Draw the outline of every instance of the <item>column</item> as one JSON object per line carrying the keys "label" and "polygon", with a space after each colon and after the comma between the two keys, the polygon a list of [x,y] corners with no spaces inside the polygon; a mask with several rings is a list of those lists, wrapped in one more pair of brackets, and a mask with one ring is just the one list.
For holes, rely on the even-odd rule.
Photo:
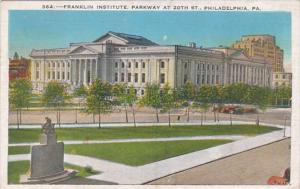
{"label": "column", "polygon": [[82,70],[84,70],[83,77],[84,75],[83,81],[84,85],[87,85],[87,61],[88,60],[84,59],[83,60],[84,69]]}
{"label": "column", "polygon": [[93,80],[93,64],[91,59],[89,59],[90,73],[90,80],[89,84],[91,84]]}

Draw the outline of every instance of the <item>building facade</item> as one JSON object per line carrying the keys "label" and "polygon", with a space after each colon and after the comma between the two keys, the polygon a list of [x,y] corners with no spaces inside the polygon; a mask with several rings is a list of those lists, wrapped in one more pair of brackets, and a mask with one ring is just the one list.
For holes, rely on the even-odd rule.
{"label": "building facade", "polygon": [[284,72],[275,72],[277,73],[273,73],[273,86],[274,88],[282,86],[285,86],[292,87],[292,73]]}
{"label": "building facade", "polygon": [[136,88],[139,95],[143,95],[145,87],[147,83],[156,83],[161,85],[161,87],[167,83],[173,88],[180,88],[189,80],[199,86],[207,84],[212,85],[242,82],[252,85],[256,85],[270,87],[272,83],[272,65],[264,59],[249,58],[240,50],[226,48],[222,49],[211,49],[197,48],[195,44],[189,46],[167,45],[159,45],[141,36],[131,35],[113,32],[109,32],[92,42],[80,43],[71,43],[68,48],[52,49],[32,50],[31,54],[32,62],[32,80],[34,89],[41,92],[47,83],[52,80],[56,80],[70,84],[71,88],[73,89],[83,84],[88,86],[97,78],[113,83],[124,83],[132,85]]}
{"label": "building facade", "polygon": [[30,64],[30,59],[26,59],[22,57],[20,58],[18,58],[14,57],[14,58],[9,60],[9,80],[12,81],[18,78],[29,79],[31,78],[30,74],[31,68],[30,69],[31,62]]}
{"label": "building facade", "polygon": [[273,72],[283,72],[283,55],[284,53],[282,49],[276,45],[276,40],[274,36],[270,35],[244,35],[246,36],[242,36],[240,40],[235,42],[232,46],[234,48],[239,49],[243,49],[247,56],[252,57],[262,57],[266,59],[272,63],[272,66]]}

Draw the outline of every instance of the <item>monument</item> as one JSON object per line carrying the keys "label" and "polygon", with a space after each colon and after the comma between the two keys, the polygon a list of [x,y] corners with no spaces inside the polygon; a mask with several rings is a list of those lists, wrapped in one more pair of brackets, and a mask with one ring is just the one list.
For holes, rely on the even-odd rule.
{"label": "monument", "polygon": [[56,135],[54,127],[55,125],[51,123],[51,119],[46,116],[46,123],[42,125],[42,133],[40,136],[40,145],[35,145],[31,147],[31,155],[30,168],[29,175],[22,175],[20,182],[24,184],[50,184],[59,182],[70,178],[75,172],[71,170],[64,170],[64,142],[57,142]]}

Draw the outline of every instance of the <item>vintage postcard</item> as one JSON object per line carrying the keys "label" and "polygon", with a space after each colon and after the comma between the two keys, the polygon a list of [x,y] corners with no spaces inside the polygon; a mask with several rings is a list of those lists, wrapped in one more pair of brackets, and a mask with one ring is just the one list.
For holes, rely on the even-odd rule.
{"label": "vintage postcard", "polygon": [[300,10],[299,1],[271,1],[120,1],[1,1],[1,188],[79,188],[83,187],[94,188],[158,188],[216,188],[271,188],[279,186],[294,189],[299,188],[299,164],[300,158],[299,137],[299,70],[299,26]]}

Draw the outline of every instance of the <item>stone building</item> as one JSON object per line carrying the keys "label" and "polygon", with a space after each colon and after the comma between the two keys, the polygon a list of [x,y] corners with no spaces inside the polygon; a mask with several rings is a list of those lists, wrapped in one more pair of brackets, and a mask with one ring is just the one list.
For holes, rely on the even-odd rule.
{"label": "stone building", "polygon": [[234,48],[239,49],[243,49],[248,57],[262,57],[266,59],[272,63],[272,66],[273,72],[283,72],[283,55],[284,53],[282,49],[276,45],[276,41],[275,36],[269,35],[243,35],[240,40],[235,42],[232,46]]}
{"label": "stone building", "polygon": [[292,73],[284,72],[275,72],[277,73],[273,73],[273,86],[274,88],[282,86],[287,86],[291,87],[292,85]]}
{"label": "stone building", "polygon": [[183,84],[189,80],[198,86],[206,84],[211,85],[244,82],[249,84],[270,87],[272,83],[272,65],[264,59],[254,57],[250,58],[245,55],[243,51],[234,49],[226,48],[207,49],[199,48],[192,42],[190,46],[168,45],[159,45],[141,36],[113,32],[109,32],[92,42],[80,43],[71,43],[68,48],[32,50],[30,55],[32,59],[32,81],[35,90],[41,92],[46,84],[52,80],[56,80],[70,84],[72,90],[82,84],[89,85],[97,78],[113,83],[125,83],[135,87],[139,95],[143,95],[145,87],[147,83],[158,83],[162,86],[167,83],[173,88],[180,88]]}

